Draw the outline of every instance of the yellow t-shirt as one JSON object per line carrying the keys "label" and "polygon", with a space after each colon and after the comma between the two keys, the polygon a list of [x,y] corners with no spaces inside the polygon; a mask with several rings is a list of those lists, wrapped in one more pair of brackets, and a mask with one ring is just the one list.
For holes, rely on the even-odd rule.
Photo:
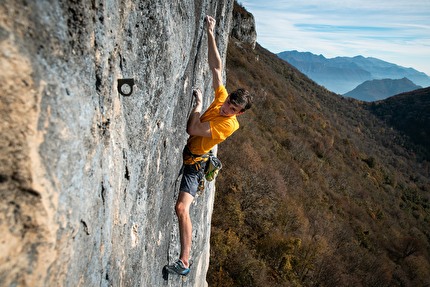
{"label": "yellow t-shirt", "polygon": [[225,87],[222,85],[215,90],[215,99],[206,111],[200,118],[202,122],[209,122],[212,136],[211,138],[199,136],[190,136],[187,142],[187,144],[191,152],[196,155],[202,155],[208,152],[216,145],[223,141],[240,127],[235,115],[228,117],[220,115],[220,108],[228,97],[228,93]]}

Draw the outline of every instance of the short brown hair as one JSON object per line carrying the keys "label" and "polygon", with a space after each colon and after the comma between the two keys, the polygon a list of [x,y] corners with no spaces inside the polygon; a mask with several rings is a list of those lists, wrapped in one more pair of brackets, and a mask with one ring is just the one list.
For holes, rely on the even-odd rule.
{"label": "short brown hair", "polygon": [[246,111],[252,107],[253,99],[252,95],[246,90],[241,88],[240,88],[235,91],[231,93],[229,95],[231,103],[235,105],[243,107],[241,111],[242,112]]}

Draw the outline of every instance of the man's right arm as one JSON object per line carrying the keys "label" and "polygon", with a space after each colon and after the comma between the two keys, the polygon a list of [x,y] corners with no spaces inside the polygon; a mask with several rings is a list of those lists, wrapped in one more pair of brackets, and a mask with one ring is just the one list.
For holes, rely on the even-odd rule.
{"label": "man's right arm", "polygon": [[221,58],[219,52],[217,48],[214,34],[214,30],[216,22],[214,18],[210,16],[206,16],[207,24],[208,47],[208,60],[210,69],[212,73],[213,79],[213,87],[215,91],[222,84],[222,63]]}
{"label": "man's right arm", "polygon": [[206,137],[212,138],[210,123],[208,122],[201,122],[200,118],[202,110],[202,95],[201,91],[197,89],[193,91],[193,95],[195,98],[195,104],[192,110],[187,123],[187,134],[192,135]]}

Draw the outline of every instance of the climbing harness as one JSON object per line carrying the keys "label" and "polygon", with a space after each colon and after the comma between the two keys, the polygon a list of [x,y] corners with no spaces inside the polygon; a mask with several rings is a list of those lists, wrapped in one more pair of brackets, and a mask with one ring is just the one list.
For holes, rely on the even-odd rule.
{"label": "climbing harness", "polygon": [[213,154],[212,150],[205,154],[201,155],[196,155],[192,153],[189,149],[187,145],[186,145],[183,152],[184,154],[184,161],[187,157],[191,157],[192,160],[197,169],[200,170],[202,169],[202,163],[205,163],[204,170],[204,177],[199,183],[199,189],[201,192],[204,188],[204,179],[209,182],[214,180],[217,176],[219,172],[222,167],[221,161]]}

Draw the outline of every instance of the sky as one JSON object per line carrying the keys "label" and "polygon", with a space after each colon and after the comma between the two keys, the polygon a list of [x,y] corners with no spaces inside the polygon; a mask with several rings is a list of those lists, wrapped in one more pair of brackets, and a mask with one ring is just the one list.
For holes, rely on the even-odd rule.
{"label": "sky", "polygon": [[246,9],[254,15],[257,33],[257,43],[275,54],[284,51],[296,50],[302,52],[309,52],[329,58],[340,56],[352,57],[359,55],[376,58],[405,67],[411,67],[430,76],[430,0],[278,0],[250,0],[242,1],[238,0]]}

